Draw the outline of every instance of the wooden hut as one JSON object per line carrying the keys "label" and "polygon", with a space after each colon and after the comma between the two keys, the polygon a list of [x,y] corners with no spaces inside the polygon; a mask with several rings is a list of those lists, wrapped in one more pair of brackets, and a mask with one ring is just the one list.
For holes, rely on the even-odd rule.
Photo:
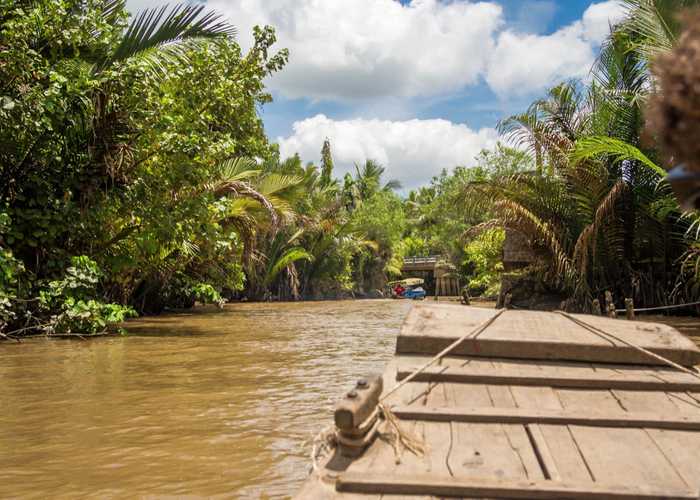
{"label": "wooden hut", "polygon": [[[396,354],[380,378],[363,380],[338,403],[334,437],[337,447],[323,460],[295,498],[303,499],[490,498],[555,499],[655,499],[668,498],[699,499],[700,482],[700,380],[694,367],[700,362],[700,352],[694,343],[669,326],[643,322],[533,311],[493,310],[437,304],[415,304],[397,340]],[[398,418],[400,430],[423,446],[423,452],[414,453],[400,445],[391,416]],[[378,403],[391,411],[387,419],[378,418]],[[448,354],[435,360],[437,354],[452,346]]]}
{"label": "wooden hut", "polygon": [[506,229],[505,232],[506,233],[503,247],[503,260],[504,270],[508,272],[523,268],[535,261],[535,257],[528,240],[526,236],[519,232],[511,229]]}

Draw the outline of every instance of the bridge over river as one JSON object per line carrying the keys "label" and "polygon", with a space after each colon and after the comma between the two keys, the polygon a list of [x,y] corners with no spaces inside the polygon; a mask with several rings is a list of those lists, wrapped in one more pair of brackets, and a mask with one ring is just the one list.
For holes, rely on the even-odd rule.
{"label": "bridge over river", "polygon": [[405,257],[401,270],[403,278],[422,278],[425,282],[425,288],[428,294],[442,296],[454,296],[459,295],[460,291],[459,277],[454,266],[449,261],[446,257],[438,255],[430,255],[432,256]]}

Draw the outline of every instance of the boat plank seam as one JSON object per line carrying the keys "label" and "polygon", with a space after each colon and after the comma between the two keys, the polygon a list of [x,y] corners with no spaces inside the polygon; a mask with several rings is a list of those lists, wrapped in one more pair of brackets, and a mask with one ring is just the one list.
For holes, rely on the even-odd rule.
{"label": "boat plank seam", "polygon": [[689,415],[668,416],[649,413],[639,413],[629,412],[616,415],[612,414],[586,413],[579,411],[555,410],[540,410],[516,408],[477,408],[435,407],[417,408],[400,406],[392,409],[393,413],[402,420],[425,420],[446,422],[450,421],[470,423],[526,424],[537,423],[563,425],[578,425],[600,427],[614,427],[653,428],[675,430],[700,430],[700,419]]}
{"label": "boat plank seam", "polygon": [[596,483],[578,483],[546,480],[499,480],[480,478],[456,478],[448,476],[420,475],[386,477],[385,475],[373,473],[365,474],[345,473],[340,475],[336,485],[336,491],[354,493],[373,493],[413,495],[423,495],[531,499],[553,500],[564,497],[585,500],[615,499],[620,500],[636,499],[655,500],[667,499],[698,500],[698,490],[649,486],[641,486],[629,487]]}

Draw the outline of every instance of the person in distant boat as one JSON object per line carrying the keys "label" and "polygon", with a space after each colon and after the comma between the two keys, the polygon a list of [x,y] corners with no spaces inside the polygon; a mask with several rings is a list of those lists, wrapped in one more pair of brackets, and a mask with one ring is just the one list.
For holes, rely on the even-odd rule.
{"label": "person in distant boat", "polygon": [[395,292],[396,296],[403,296],[405,289],[399,282],[395,287],[394,290],[394,294]]}

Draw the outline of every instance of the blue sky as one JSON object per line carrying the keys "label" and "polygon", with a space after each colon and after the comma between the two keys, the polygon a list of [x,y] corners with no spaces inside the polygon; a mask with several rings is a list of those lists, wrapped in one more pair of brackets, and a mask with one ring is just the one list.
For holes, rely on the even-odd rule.
{"label": "blue sky", "polygon": [[[594,59],[612,24],[624,17],[624,10],[617,0],[400,0],[206,0],[209,7],[226,15],[239,29],[239,41],[244,48],[250,46],[252,26],[267,23],[278,29],[278,47],[290,49],[289,65],[267,82],[276,100],[261,110],[269,138],[279,144],[283,155],[299,153],[304,161],[317,161],[324,137],[330,139],[339,176],[368,157],[384,163],[391,177],[400,179],[407,189],[424,183],[444,168],[470,164],[480,149],[492,147],[499,138],[494,128],[499,119],[522,110],[548,87],[568,78],[587,78]],[[155,6],[149,0],[127,0],[131,9]]]}

